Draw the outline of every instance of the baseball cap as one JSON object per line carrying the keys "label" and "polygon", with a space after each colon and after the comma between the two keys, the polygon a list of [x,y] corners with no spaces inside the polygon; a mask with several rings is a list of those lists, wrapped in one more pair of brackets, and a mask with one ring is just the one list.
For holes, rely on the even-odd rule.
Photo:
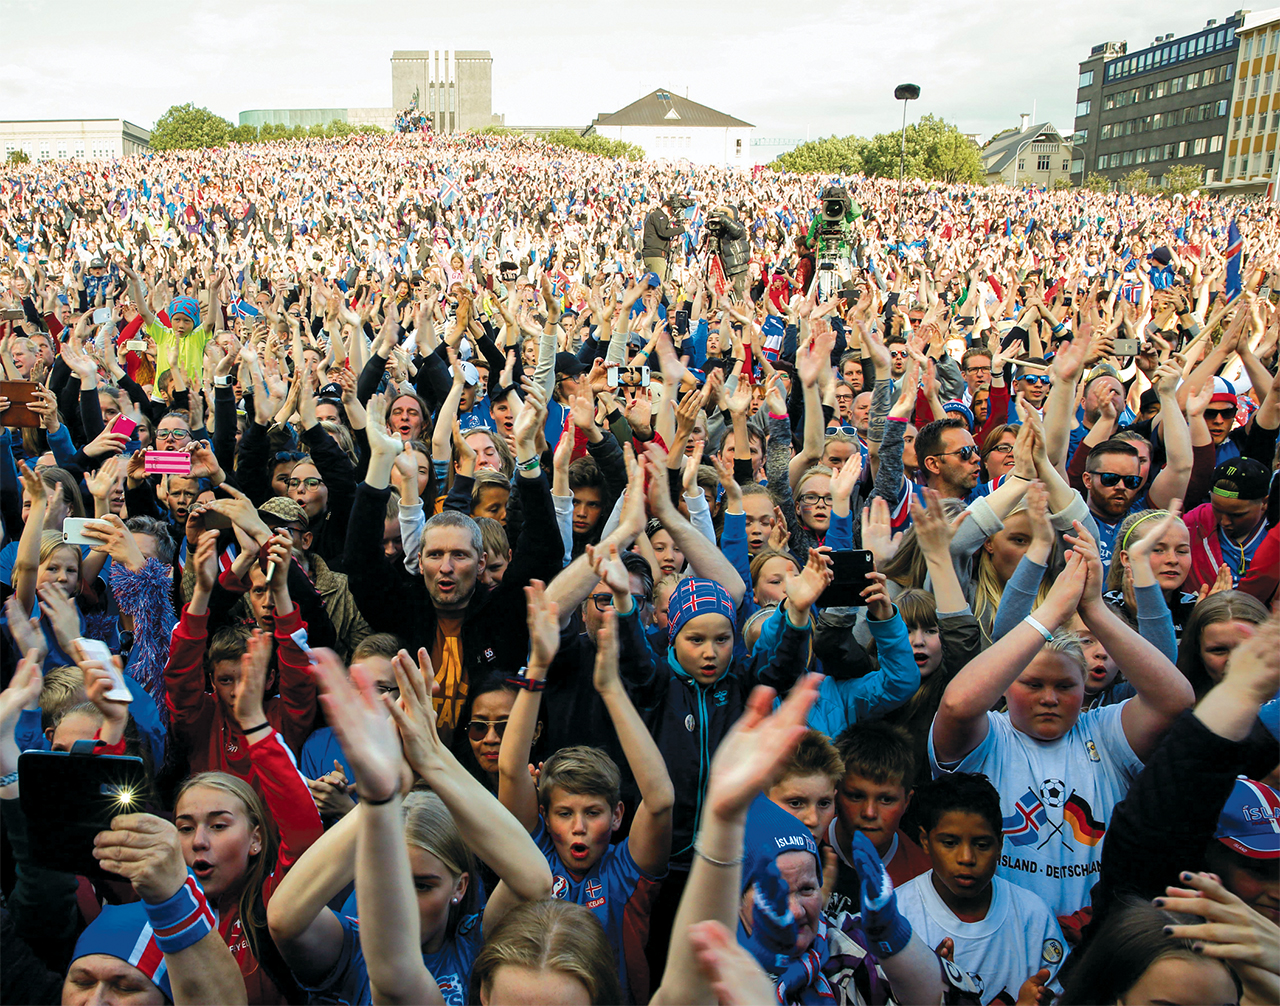
{"label": "baseball cap", "polygon": [[[1253,458],[1239,457],[1223,463],[1213,471],[1213,494],[1221,497],[1245,500],[1259,500],[1267,497],[1270,485],[1269,471],[1262,463]],[[1219,488],[1219,482],[1229,482],[1233,488]]]}
{"label": "baseball cap", "polygon": [[473,364],[468,361],[460,361],[458,365],[461,369],[466,386],[472,387],[479,383],[479,376],[477,368]]}
{"label": "baseball cap", "polygon": [[343,389],[341,385],[335,382],[330,382],[320,387],[317,393],[317,398],[334,398],[341,399],[343,393]]}
{"label": "baseball cap", "polygon": [[655,272],[648,272],[642,279],[642,283],[649,285],[651,287],[661,287],[661,281]]}
{"label": "baseball cap", "polygon": [[1162,265],[1169,265],[1172,258],[1171,250],[1166,246],[1160,246],[1155,248],[1149,253],[1148,258],[1153,259]]}
{"label": "baseball cap", "polygon": [[101,257],[94,257],[89,263],[88,268],[106,268],[106,263]]}
{"label": "baseball cap", "polygon": [[1215,837],[1232,850],[1253,859],[1280,859],[1280,796],[1268,785],[1242,777],[1237,778],[1232,792],[1222,810]]}
{"label": "baseball cap", "polygon": [[568,352],[558,352],[555,358],[554,370],[556,375],[571,377],[575,377],[585,372],[588,368],[579,360],[575,354]]}
{"label": "baseball cap", "polygon": [[1237,408],[1239,401],[1232,383],[1219,376],[1215,376],[1213,394],[1210,401],[1211,405],[1215,403],[1225,403]]}
{"label": "baseball cap", "polygon": [[303,530],[310,525],[305,511],[299,503],[287,497],[278,497],[267,499],[258,510],[258,515],[268,526],[274,529],[285,524],[299,524]]}

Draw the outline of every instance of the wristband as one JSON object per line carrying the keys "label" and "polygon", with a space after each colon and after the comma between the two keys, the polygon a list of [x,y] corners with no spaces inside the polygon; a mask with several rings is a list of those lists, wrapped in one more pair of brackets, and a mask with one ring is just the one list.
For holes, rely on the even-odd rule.
{"label": "wristband", "polygon": [[252,734],[256,733],[265,729],[269,729],[271,725],[269,722],[265,721],[264,722],[251,728],[243,729],[242,732],[246,737]]}
{"label": "wristband", "polygon": [[1024,617],[1023,621],[1031,626],[1039,632],[1043,636],[1046,641],[1052,641],[1053,637],[1053,633],[1048,630],[1043,624],[1030,615]]}
{"label": "wristband", "polygon": [[785,412],[780,414],[773,413],[771,410],[768,414],[771,419],[789,419],[789,414]]}
{"label": "wristband", "polygon": [[528,667],[522,667],[516,675],[510,675],[505,678],[506,682],[516,687],[532,692],[539,692],[545,690],[546,684],[546,680],[530,679],[527,675]]}
{"label": "wristband", "polygon": [[697,842],[694,843],[694,852],[696,856],[714,867],[729,868],[739,866],[745,862],[745,851],[735,859],[728,861],[721,861],[708,856],[703,850]]}
{"label": "wristband", "polygon": [[383,806],[388,804],[400,795],[398,789],[387,797],[381,800],[373,800],[362,798],[360,802],[366,806]]}
{"label": "wristband", "polygon": [[19,778],[19,774],[17,770],[0,777],[0,788],[9,786],[17,782]]}
{"label": "wristband", "polygon": [[216,387],[230,387],[230,376],[219,376],[215,375],[213,378],[213,385]]}
{"label": "wristband", "polygon": [[174,895],[165,901],[154,904],[143,901],[143,906],[159,947],[164,954],[174,954],[194,945],[217,927],[203,891],[193,875],[188,874],[187,879]]}
{"label": "wristband", "polygon": [[536,456],[529,460],[516,463],[516,467],[521,471],[536,471],[540,466],[540,459]]}

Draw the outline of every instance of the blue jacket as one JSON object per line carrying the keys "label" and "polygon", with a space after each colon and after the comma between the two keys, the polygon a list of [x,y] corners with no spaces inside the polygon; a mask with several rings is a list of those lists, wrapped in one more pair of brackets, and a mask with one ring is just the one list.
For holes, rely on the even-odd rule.
{"label": "blue jacket", "polygon": [[757,643],[755,658],[750,663],[734,659],[724,674],[709,686],[700,685],[677,665],[669,648],[665,662],[650,662],[637,620],[619,620],[619,629],[630,629],[636,636],[620,635],[620,648],[629,647],[644,658],[619,668],[628,692],[664,757],[675,791],[671,861],[672,869],[687,870],[700,817],[711,759],[718,745],[744,711],[749,694],[756,684],[766,684],[783,694],[792,686],[804,665],[803,654],[807,648],[810,628],[797,629],[786,621],[785,613],[779,608],[766,624],[783,623],[775,627],[776,647],[769,653]]}

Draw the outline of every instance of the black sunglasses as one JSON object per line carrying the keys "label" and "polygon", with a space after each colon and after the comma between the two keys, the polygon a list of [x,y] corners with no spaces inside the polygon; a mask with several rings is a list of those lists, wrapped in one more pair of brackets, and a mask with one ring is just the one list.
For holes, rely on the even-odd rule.
{"label": "black sunglasses", "polygon": [[1123,475],[1111,472],[1092,473],[1104,487],[1111,488],[1123,481],[1125,487],[1131,490],[1136,490],[1143,483],[1142,475]]}
{"label": "black sunglasses", "polygon": [[467,733],[470,740],[477,743],[483,740],[488,734],[491,727],[501,741],[508,723],[508,719],[494,720],[487,720],[471,719],[467,725]]}
{"label": "black sunglasses", "polygon": [[273,456],[276,463],[291,461],[299,461],[308,456],[305,452],[280,451]]}
{"label": "black sunglasses", "polygon": [[955,454],[962,462],[967,462],[973,458],[978,452],[978,448],[971,445],[967,445],[954,451],[941,452],[930,456],[939,457]]}
{"label": "black sunglasses", "polygon": [[1206,410],[1203,414],[1206,421],[1221,419],[1233,419],[1236,417],[1238,410],[1233,408]]}

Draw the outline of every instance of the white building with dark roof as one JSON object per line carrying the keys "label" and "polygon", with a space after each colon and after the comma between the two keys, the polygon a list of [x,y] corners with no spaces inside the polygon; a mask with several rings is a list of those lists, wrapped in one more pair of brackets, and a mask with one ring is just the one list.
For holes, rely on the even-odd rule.
{"label": "white building with dark roof", "polygon": [[632,143],[642,148],[649,159],[683,160],[696,164],[750,168],[754,163],[751,146],[754,125],[660,88],[611,114],[600,113],[585,133]]}
{"label": "white building with dark roof", "polygon": [[998,135],[981,148],[979,155],[983,163],[986,183],[992,184],[1052,186],[1055,181],[1071,179],[1072,144],[1050,122],[1030,123],[1030,116],[1023,113],[1019,128]]}

